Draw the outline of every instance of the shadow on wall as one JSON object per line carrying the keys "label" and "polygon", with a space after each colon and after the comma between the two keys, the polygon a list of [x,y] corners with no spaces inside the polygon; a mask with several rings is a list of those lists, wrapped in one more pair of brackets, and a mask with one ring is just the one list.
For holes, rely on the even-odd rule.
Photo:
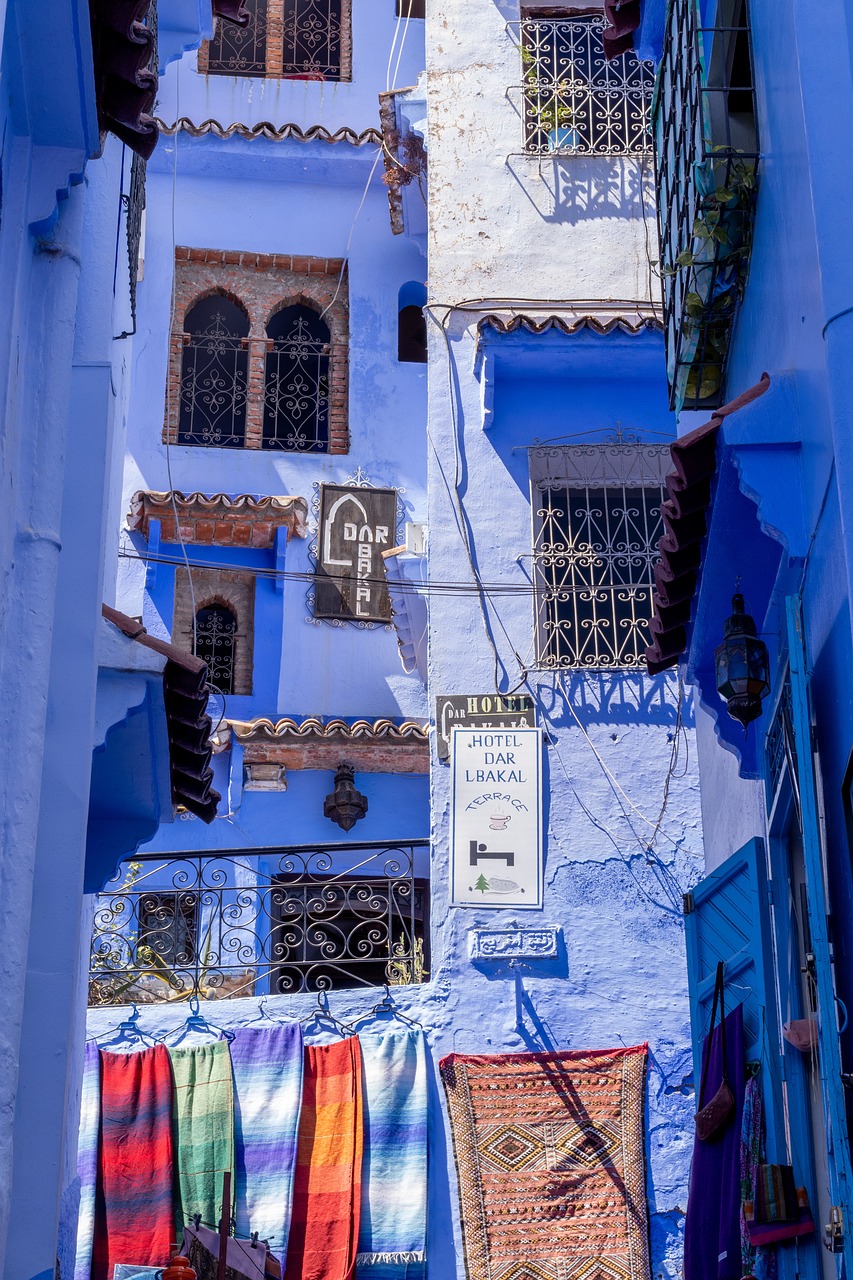
{"label": "shadow on wall", "polygon": [[[542,676],[537,695],[550,725],[556,728],[575,727],[578,719],[583,727],[598,725],[626,725],[675,726],[678,717],[679,695],[678,679],[673,673],[652,677],[640,671],[568,671]],[[692,700],[686,693],[682,699],[681,716],[683,725],[688,728],[695,726]]]}
{"label": "shadow on wall", "polygon": [[526,197],[543,220],[571,225],[587,220],[618,217],[632,219],[646,217],[654,222],[655,214],[654,173],[651,159],[616,156],[529,156],[516,154],[507,157],[507,166]]}

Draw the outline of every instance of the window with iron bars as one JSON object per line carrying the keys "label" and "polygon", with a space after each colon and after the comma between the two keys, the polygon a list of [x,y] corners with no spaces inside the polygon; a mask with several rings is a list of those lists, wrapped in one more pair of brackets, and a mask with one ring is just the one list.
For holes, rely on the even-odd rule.
{"label": "window with iron bars", "polygon": [[521,55],[523,71],[522,102],[525,152],[533,154],[615,155],[643,155],[651,153],[650,112],[654,83],[654,64],[638,60],[632,52],[607,61],[601,39],[605,24],[601,16],[525,17],[521,21]]}
{"label": "window with iron bars", "polygon": [[667,446],[616,443],[530,450],[530,466],[534,538],[537,662],[542,669],[627,669],[643,667],[645,651],[648,646],[657,545],[664,531],[660,505],[666,496],[664,480],[671,463]]}
{"label": "window with iron bars", "polygon": [[262,447],[297,452],[327,452],[329,447],[329,398],[330,330],[318,312],[301,304],[283,308],[274,315],[267,326],[267,349],[265,359],[264,412]]}
{"label": "window with iron bars", "polygon": [[257,77],[267,76],[267,0],[243,0],[244,7],[249,12],[249,22],[242,28],[233,23],[218,20],[214,37],[209,44],[207,69],[209,74]]}
{"label": "window with iron bars", "polygon": [[351,0],[245,0],[250,15],[248,24],[242,28],[220,21],[213,39],[202,51],[199,60],[199,71],[215,75],[337,81],[349,79],[351,55]]}
{"label": "window with iron bars", "polygon": [[196,655],[208,664],[208,682],[217,693],[232,694],[234,689],[235,646],[237,638],[237,619],[232,611],[223,605],[214,604],[199,609],[196,615],[194,634]]}
{"label": "window with iron bars", "polygon": [[725,376],[734,323],[748,275],[757,189],[759,152],[747,0],[722,0],[716,11],[716,26],[702,27],[697,0],[672,0],[669,8],[653,114],[660,239],[670,401],[674,410],[716,407],[724,400]]}

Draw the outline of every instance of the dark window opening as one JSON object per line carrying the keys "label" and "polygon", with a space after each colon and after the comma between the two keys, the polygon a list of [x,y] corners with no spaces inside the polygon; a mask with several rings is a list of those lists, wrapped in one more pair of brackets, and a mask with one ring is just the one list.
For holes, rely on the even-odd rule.
{"label": "dark window opening", "polygon": [[329,396],[330,330],[318,313],[303,305],[294,305],[282,309],[274,315],[267,326],[268,346],[265,361],[265,385],[262,448],[302,452],[327,452],[329,447]]}
{"label": "dark window opening", "polygon": [[341,79],[343,21],[342,0],[284,0],[283,55],[283,76],[291,78],[314,80],[337,80]]}
{"label": "dark window opening", "polygon": [[218,693],[231,694],[234,690],[235,645],[237,636],[237,620],[231,610],[221,605],[211,605],[199,609],[196,615],[195,638],[195,653],[208,664],[208,682]]}
{"label": "dark window opening", "polygon": [[422,19],[426,17],[425,12],[426,0],[396,0],[396,13],[398,17],[404,17]]}
{"label": "dark window opening", "polygon": [[271,940],[279,965],[271,987],[277,992],[345,989],[364,985],[380,987],[386,983],[400,985],[425,981],[428,908],[428,884],[427,880],[371,878],[321,881],[311,885],[289,883],[289,876],[280,876],[274,881],[273,904],[277,921]]}
{"label": "dark window opening", "polygon": [[249,318],[239,306],[222,295],[214,294],[196,303],[187,313],[184,326],[177,442],[181,444],[227,447],[242,447],[245,443],[247,403]]}
{"label": "dark window opening", "polygon": [[137,948],[147,948],[151,969],[155,974],[162,966],[173,971],[195,964],[198,956],[198,894],[191,892],[145,892],[140,896],[138,908],[139,930]]}
{"label": "dark window opening", "polygon": [[427,349],[427,333],[426,322],[422,308],[416,305],[407,305],[398,312],[398,362],[426,363],[428,358]]}
{"label": "dark window opening", "polygon": [[215,34],[209,45],[208,74],[243,76],[264,76],[266,72],[267,20],[267,0],[243,0],[244,7],[249,10],[250,20],[244,28],[221,19],[217,21]]}

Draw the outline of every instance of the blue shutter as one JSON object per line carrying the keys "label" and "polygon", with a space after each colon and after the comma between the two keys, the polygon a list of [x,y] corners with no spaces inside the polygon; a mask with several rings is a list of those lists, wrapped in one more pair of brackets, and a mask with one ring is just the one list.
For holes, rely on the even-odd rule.
{"label": "blue shutter", "polygon": [[846,1276],[853,1276],[853,1227],[851,1197],[853,1182],[843,1091],[833,975],[825,905],[826,900],[813,750],[808,671],[799,598],[791,596],[786,600],[791,688],[792,724],[796,751],[810,932],[818,1002],[819,1059],[826,1138],[830,1192],[834,1205],[841,1209],[843,1216],[843,1254]]}
{"label": "blue shutter", "polygon": [[[702,1042],[709,1029],[717,962],[725,962],[725,998],[727,1014],[738,1004],[743,1004],[747,1060],[762,1058],[762,1018],[766,1022],[765,1045],[778,1045],[768,885],[763,840],[752,839],[700,882],[684,902],[695,1082],[700,1080]],[[773,1132],[777,1102],[768,1088],[764,1089],[768,1118],[768,1132]]]}

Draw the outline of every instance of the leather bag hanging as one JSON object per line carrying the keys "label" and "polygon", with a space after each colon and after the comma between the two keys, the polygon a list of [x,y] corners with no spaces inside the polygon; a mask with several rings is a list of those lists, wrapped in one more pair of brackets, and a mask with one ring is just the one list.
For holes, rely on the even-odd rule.
{"label": "leather bag hanging", "polygon": [[[697,1111],[695,1117],[696,1134],[699,1139],[706,1142],[713,1141],[725,1131],[735,1112],[735,1098],[727,1080],[726,1067],[726,1041],[724,995],[724,963],[718,961],[711,1017],[711,1021],[701,1079]],[[713,1097],[704,1104],[708,1070],[712,1051],[713,1040],[718,1004],[720,1011],[720,1021],[722,1060],[722,1077],[720,1085]]]}

